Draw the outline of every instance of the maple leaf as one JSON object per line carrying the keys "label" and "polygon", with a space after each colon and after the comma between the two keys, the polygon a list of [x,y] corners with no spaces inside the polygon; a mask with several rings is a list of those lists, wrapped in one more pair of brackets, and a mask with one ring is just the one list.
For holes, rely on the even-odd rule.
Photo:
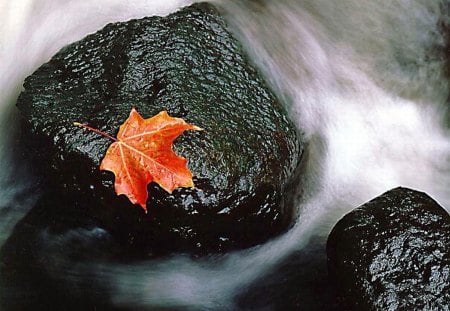
{"label": "maple leaf", "polygon": [[133,107],[129,117],[120,127],[116,138],[86,125],[78,123],[73,123],[107,137],[114,141],[109,147],[100,165],[100,170],[105,170],[113,172],[115,176],[115,191],[117,195],[125,194],[133,204],[139,204],[147,213],[146,202],[148,197],[147,186],[152,181],[156,182],[165,190],[170,193],[177,187],[193,187],[192,174],[187,167],[187,160],[175,154],[172,148],[173,141],[186,130],[202,130],[198,127],[187,123],[183,119],[171,117],[165,111],[145,120]]}

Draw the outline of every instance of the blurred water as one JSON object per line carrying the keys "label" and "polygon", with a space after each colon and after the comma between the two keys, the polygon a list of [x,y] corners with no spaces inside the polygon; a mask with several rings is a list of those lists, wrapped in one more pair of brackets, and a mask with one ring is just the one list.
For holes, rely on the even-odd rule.
{"label": "blurred water", "polygon": [[[304,195],[298,207],[298,222],[289,232],[263,245],[221,256],[195,259],[179,255],[159,260],[126,265],[76,262],[64,255],[65,245],[75,240],[84,245],[94,245],[109,235],[103,228],[71,230],[62,236],[42,232],[42,252],[47,252],[48,274],[61,279],[72,288],[80,288],[88,281],[106,283],[106,294],[101,296],[112,306],[125,309],[179,308],[185,310],[278,310],[282,304],[270,300],[282,300],[276,290],[287,291],[282,282],[290,284],[294,298],[286,305],[290,308],[317,309],[326,289],[312,291],[311,286],[326,287],[326,282],[312,278],[324,278],[325,268],[316,268],[313,264],[324,265],[324,245],[326,237],[333,224],[347,211],[394,187],[403,186],[425,191],[446,207],[450,207],[450,134],[447,122],[448,116],[449,81],[445,71],[448,54],[441,26],[450,24],[449,2],[442,0],[399,0],[395,1],[343,0],[336,2],[321,0],[252,0],[212,0],[225,15],[231,27],[263,74],[288,108],[292,118],[305,133],[308,140],[308,154],[303,183]],[[0,244],[9,236],[15,223],[25,215],[35,198],[32,176],[26,174],[13,152],[16,144],[13,134],[16,122],[14,104],[24,78],[66,44],[78,39],[110,22],[151,15],[164,15],[194,1],[144,1],[26,0],[11,2],[0,0],[0,89],[1,120],[0,137]],[[315,293],[317,297],[306,300]]]}

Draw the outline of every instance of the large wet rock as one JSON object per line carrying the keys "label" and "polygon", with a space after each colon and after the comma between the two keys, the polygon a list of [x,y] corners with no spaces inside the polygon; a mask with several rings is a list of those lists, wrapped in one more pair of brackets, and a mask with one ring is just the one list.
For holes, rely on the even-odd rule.
{"label": "large wet rock", "polygon": [[450,294],[450,215],[427,194],[404,188],[396,188],[378,197],[349,213],[339,221],[330,234],[327,246],[329,272],[340,290],[346,308],[353,310],[449,310]]}
{"label": "large wet rock", "polygon": [[[144,249],[175,250],[221,251],[257,244],[286,229],[292,220],[294,189],[303,148],[297,130],[278,101],[247,58],[240,45],[229,32],[225,21],[211,5],[197,4],[166,17],[153,17],[112,24],[80,41],[67,46],[26,80],[17,104],[23,119],[25,139],[35,159],[38,174],[45,177],[44,187],[48,192],[47,197],[57,196],[63,198],[56,200],[43,199],[39,205],[59,205],[58,210],[73,209],[102,221],[104,226],[128,242]],[[117,197],[113,189],[114,175],[109,172],[100,172],[98,166],[111,140],[72,125],[74,121],[86,123],[114,136],[134,105],[145,119],[165,109],[173,116],[183,118],[188,122],[204,128],[202,132],[187,132],[176,140],[174,148],[177,153],[189,159],[188,165],[194,175],[195,189],[179,188],[170,195],[153,183],[149,185],[148,216],[139,206],[134,206],[123,196]]]}

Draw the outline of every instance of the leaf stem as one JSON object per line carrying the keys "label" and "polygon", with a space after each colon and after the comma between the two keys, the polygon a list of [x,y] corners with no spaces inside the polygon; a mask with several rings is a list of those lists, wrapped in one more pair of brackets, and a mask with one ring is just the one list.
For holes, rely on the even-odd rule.
{"label": "leaf stem", "polygon": [[100,135],[108,138],[114,141],[116,141],[118,140],[114,137],[106,133],[92,127],[88,126],[88,125],[77,122],[72,123],[76,126],[78,126],[87,129],[96,133]]}

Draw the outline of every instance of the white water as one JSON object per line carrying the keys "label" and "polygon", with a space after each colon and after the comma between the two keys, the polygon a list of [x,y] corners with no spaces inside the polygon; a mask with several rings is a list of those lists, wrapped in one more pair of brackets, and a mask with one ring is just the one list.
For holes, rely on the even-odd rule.
{"label": "white water", "polygon": [[[189,307],[193,309],[237,309],[235,296],[294,251],[307,246],[311,236],[326,236],[334,223],[349,210],[394,187],[405,186],[426,192],[446,207],[450,208],[450,133],[444,122],[450,83],[443,73],[445,55],[442,51],[444,40],[437,26],[440,18],[449,22],[449,1],[418,0],[376,1],[365,0],[243,1],[215,1],[257,65],[291,111],[292,117],[305,132],[309,143],[307,170],[302,186],[306,189],[304,198],[298,208],[299,218],[295,227],[283,236],[253,249],[236,252],[225,256],[195,260],[181,256],[134,265],[100,266],[78,265],[58,257],[52,258],[52,273],[70,275],[74,280],[91,277],[109,280],[114,305],[143,309],[157,307]],[[10,154],[8,134],[13,126],[13,105],[23,79],[64,45],[100,28],[106,23],[149,15],[163,15],[194,1],[86,1],[26,0],[11,2],[0,1],[0,68],[1,138],[0,207],[2,211],[0,222],[0,244],[9,235],[13,225],[26,213],[30,201],[15,203],[21,192],[29,188],[28,176],[14,173],[19,165]],[[86,239],[92,239],[102,231],[98,228],[91,231],[68,232]],[[64,237],[50,237],[48,243],[64,243]]]}

